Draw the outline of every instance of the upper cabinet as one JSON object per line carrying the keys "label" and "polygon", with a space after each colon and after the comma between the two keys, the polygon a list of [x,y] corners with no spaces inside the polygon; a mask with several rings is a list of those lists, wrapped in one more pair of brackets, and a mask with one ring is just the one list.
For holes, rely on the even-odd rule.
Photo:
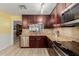
{"label": "upper cabinet", "polygon": [[51,18],[53,22],[53,24],[60,24],[61,21],[60,18],[61,15],[60,14],[65,8],[64,9],[65,4],[61,3],[63,4],[58,3],[57,6],[56,6],[51,14]]}
{"label": "upper cabinet", "polygon": [[72,4],[73,3],[64,3],[66,4],[66,8]]}
{"label": "upper cabinet", "polygon": [[56,12],[59,16],[61,12],[66,8],[66,4],[64,3],[58,3],[56,7]]}
{"label": "upper cabinet", "polygon": [[36,24],[40,23],[44,24],[45,28],[53,28],[52,24],[53,25],[53,23],[51,23],[50,19],[50,15],[23,15],[22,18],[23,22],[22,20],[23,24],[23,28],[29,28],[29,25],[32,24]]}
{"label": "upper cabinet", "polygon": [[72,4],[73,3],[58,3],[57,5],[51,14],[56,14],[54,15],[59,14],[60,15],[62,11],[66,9],[66,8]]}
{"label": "upper cabinet", "polygon": [[62,24],[65,26],[79,26],[79,3],[77,3],[75,4],[69,5],[72,6],[72,7],[68,9],[68,10],[63,13],[61,19],[62,17]]}
{"label": "upper cabinet", "polygon": [[[79,11],[79,4],[77,2],[78,5],[73,8],[72,7],[76,4],[74,3],[75,4],[71,3],[58,3],[51,14],[51,18],[54,23],[57,24],[62,24],[63,21],[63,23],[74,20],[74,18],[75,17],[75,19],[78,18],[79,14],[78,9]],[[74,15],[75,15],[75,16],[74,16]]]}
{"label": "upper cabinet", "polygon": [[73,3],[58,3],[56,8],[57,12],[57,14],[61,15],[62,10],[63,11]]}
{"label": "upper cabinet", "polygon": [[57,12],[57,14],[61,15],[60,14],[60,12],[63,10],[62,5],[63,4],[58,4],[56,8]]}

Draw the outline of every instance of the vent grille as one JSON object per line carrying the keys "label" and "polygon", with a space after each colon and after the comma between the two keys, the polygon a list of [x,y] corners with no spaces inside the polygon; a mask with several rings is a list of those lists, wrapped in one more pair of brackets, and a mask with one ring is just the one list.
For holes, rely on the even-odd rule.
{"label": "vent grille", "polygon": [[23,10],[26,9],[27,9],[25,5],[19,5],[19,8]]}

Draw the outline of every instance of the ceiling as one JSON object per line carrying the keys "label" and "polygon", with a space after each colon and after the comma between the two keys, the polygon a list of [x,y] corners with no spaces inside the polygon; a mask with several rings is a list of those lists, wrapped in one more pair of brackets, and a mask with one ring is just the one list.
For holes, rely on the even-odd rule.
{"label": "ceiling", "polygon": [[[26,14],[26,15],[39,15],[42,14],[42,15],[49,15],[52,11],[56,5],[56,3],[0,3],[0,10],[1,12],[6,12],[13,15],[17,15],[18,17],[20,15]],[[42,8],[41,5],[44,4]],[[25,9],[23,9],[23,7],[25,7]],[[42,10],[42,13],[41,13],[41,10]],[[22,6],[24,6],[22,7]],[[22,8],[21,7],[22,7]]]}

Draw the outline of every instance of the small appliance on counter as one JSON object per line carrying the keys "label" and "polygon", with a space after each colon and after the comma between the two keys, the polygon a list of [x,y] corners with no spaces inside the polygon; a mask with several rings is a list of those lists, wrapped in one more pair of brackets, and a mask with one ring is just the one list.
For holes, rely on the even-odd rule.
{"label": "small appliance on counter", "polygon": [[32,24],[30,25],[29,26],[29,31],[32,32],[42,32],[44,29],[44,24]]}

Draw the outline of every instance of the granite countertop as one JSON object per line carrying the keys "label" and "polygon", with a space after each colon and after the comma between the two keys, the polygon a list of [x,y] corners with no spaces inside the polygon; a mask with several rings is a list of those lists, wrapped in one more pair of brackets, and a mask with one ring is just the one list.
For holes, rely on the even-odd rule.
{"label": "granite countertop", "polygon": [[57,42],[63,45],[61,46],[72,51],[78,55],[79,55],[79,43],[74,41],[59,41]]}
{"label": "granite countertop", "polygon": [[47,29],[41,32],[31,32],[27,29],[23,29],[22,34],[22,36],[45,36],[53,34],[52,33],[52,32]]}

